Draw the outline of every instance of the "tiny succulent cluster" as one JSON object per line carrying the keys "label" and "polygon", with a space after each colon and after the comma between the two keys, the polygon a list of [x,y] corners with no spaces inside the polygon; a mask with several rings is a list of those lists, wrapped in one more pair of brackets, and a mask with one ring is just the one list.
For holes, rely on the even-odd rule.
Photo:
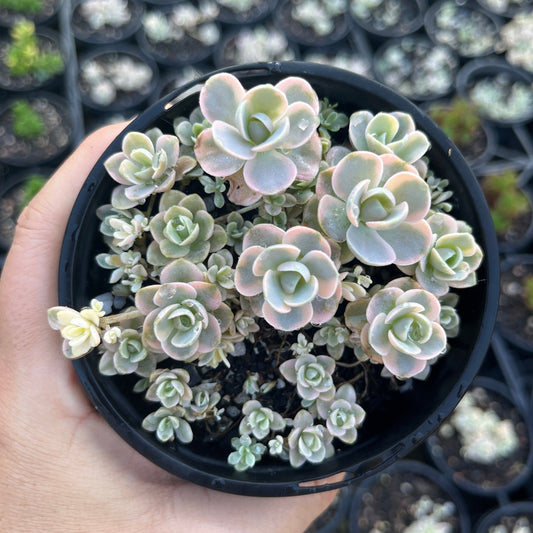
{"label": "tiny succulent cluster", "polygon": [[50,325],[61,332],[66,357],[98,356],[100,372],[107,376],[137,375],[135,388],[155,410],[147,414],[142,426],[163,442],[218,441],[229,433],[228,461],[238,472],[249,469],[266,456],[299,467],[305,463],[319,463],[333,455],[338,447],[355,443],[366,415],[364,401],[371,371],[382,375],[384,382],[427,377],[432,364],[445,354],[460,325],[455,290],[473,286],[483,253],[466,222],[453,218],[445,179],[435,177],[428,164],[429,140],[407,113],[354,110],[350,116],[316,93],[306,80],[295,77],[247,88],[232,74],[219,72],[204,82],[192,114],[175,118],[172,130],[130,131],[123,136],[122,150],[106,159],[105,169],[115,184],[109,203],[97,208],[102,236],[109,250],[96,256],[97,263],[109,272],[110,291],[80,311],[58,306],[49,310]]}

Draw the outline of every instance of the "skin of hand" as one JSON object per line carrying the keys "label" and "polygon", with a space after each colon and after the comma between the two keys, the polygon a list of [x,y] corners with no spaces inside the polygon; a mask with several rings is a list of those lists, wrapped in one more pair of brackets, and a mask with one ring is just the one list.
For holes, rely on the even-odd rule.
{"label": "skin of hand", "polygon": [[[285,498],[256,498],[226,494],[201,487],[177,478],[161,470],[128,446],[100,416],[88,401],[70,362],[62,356],[60,335],[48,326],[46,310],[57,304],[57,275],[61,244],[68,217],[80,188],[90,170],[106,147],[126,125],[107,126],[89,136],[59,169],[20,216],[14,238],[0,280],[0,531],[8,533],[52,533],[175,532],[288,533],[302,531],[333,501],[335,491]],[[329,481],[340,481],[340,474]]]}

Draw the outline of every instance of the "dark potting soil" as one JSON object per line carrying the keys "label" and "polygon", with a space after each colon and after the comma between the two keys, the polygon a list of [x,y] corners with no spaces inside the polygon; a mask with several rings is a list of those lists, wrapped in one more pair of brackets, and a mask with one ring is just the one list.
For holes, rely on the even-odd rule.
{"label": "dark potting soil", "polygon": [[32,139],[23,139],[16,136],[13,130],[13,121],[10,107],[6,107],[0,115],[0,160],[10,161],[14,164],[21,163],[28,166],[50,160],[65,150],[70,144],[72,138],[73,126],[67,110],[63,109],[59,105],[45,97],[37,96],[28,100],[34,111],[40,115],[43,120],[45,127],[43,133]]}
{"label": "dark potting soil", "polygon": [[[39,75],[34,73],[30,73],[20,76],[15,76],[11,74],[6,63],[10,41],[3,39],[0,43],[0,87],[4,88],[11,91],[22,91],[41,88],[44,85],[56,75],[51,77]],[[47,35],[37,34],[39,49],[41,54],[48,53],[55,53],[60,51],[59,44]]]}
{"label": "dark potting soil", "polygon": [[457,144],[457,146],[464,157],[469,163],[476,160],[478,158],[484,153],[487,148],[488,139],[486,134],[483,128],[479,128],[472,136],[467,144]]}
{"label": "dark potting soil", "polygon": [[529,438],[527,425],[517,407],[507,399],[494,391],[480,387],[476,387],[474,396],[476,405],[484,411],[492,410],[501,420],[511,420],[518,439],[518,446],[509,456],[500,458],[487,464],[465,458],[462,452],[462,443],[456,430],[449,436],[443,436],[442,431],[439,431],[430,437],[429,444],[433,453],[440,455],[453,472],[453,479],[457,482],[465,481],[474,484],[482,489],[489,490],[504,487],[513,481],[525,468],[528,458],[531,445]]}
{"label": "dark potting soil", "polygon": [[362,533],[378,531],[402,532],[416,520],[415,513],[415,508],[422,497],[438,505],[447,505],[452,512],[447,516],[440,518],[438,522],[445,522],[449,524],[452,532],[457,533],[461,532],[460,519],[452,499],[448,493],[434,480],[420,474],[403,470],[380,474],[377,478],[363,494],[359,503],[360,507],[356,516],[358,531]]}
{"label": "dark potting soil", "polygon": [[524,304],[525,290],[523,284],[524,279],[533,275],[533,264],[523,263],[515,265],[511,268],[502,272],[500,282],[501,287],[497,320],[498,327],[520,338],[525,342],[533,346],[533,311]]}

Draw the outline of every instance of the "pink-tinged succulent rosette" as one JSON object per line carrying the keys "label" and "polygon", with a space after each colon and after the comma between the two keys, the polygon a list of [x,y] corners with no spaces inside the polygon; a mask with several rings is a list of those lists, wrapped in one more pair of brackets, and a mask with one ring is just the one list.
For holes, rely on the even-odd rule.
{"label": "pink-tinged succulent rosette", "polygon": [[471,232],[471,228],[464,222],[444,213],[435,213],[426,219],[434,235],[432,246],[428,254],[416,264],[400,268],[403,272],[415,277],[418,283],[425,289],[438,296],[442,296],[448,292],[450,288],[466,288],[476,285],[477,281],[476,271],[482,262],[483,253]]}
{"label": "pink-tinged succulent rosette", "polygon": [[339,274],[336,266],[331,258],[331,248],[326,239],[316,230],[301,226],[293,227],[285,231],[271,224],[259,224],[248,231],[243,242],[243,252],[237,263],[235,277],[235,287],[242,296],[249,297],[254,312],[278,330],[291,331],[298,329],[310,323],[321,324],[333,317],[337,309],[341,294]]}
{"label": "pink-tinged succulent rosette", "polygon": [[421,260],[430,248],[432,237],[431,229],[425,218],[431,206],[431,193],[429,187],[413,167],[391,154],[377,155],[371,152],[361,151],[350,153],[341,159],[331,172],[322,173],[317,184],[317,193],[320,198],[318,206],[318,221],[323,231],[335,241],[346,244],[352,254],[363,263],[376,266],[397,265],[407,265]]}
{"label": "pink-tinged succulent rosette", "polygon": [[163,268],[160,277],[161,284],[143,287],[136,293],[135,304],[139,311],[146,315],[143,325],[143,344],[149,349],[157,353],[161,353],[179,361],[192,361],[213,350],[220,344],[222,332],[228,327],[233,317],[231,310],[222,300],[220,292],[216,286],[204,281],[204,274],[196,265],[184,259],[179,259]]}
{"label": "pink-tinged succulent rosette", "polygon": [[104,166],[111,177],[120,184],[113,192],[112,199],[112,205],[117,209],[129,209],[139,204],[143,204],[150,195],[171,189],[177,179],[197,165],[193,158],[186,156],[180,157],[180,150],[179,139],[173,135],[164,134],[157,128],[153,128],[145,133],[137,132],[130,132],[125,135],[122,142],[122,151],[111,156],[105,161]]}
{"label": "pink-tinged succulent rosette", "polygon": [[[375,362],[382,363],[389,372],[400,379],[407,379],[423,372],[430,363],[446,350],[446,333],[440,322],[441,306],[438,299],[431,293],[418,287],[410,278],[399,278],[391,282],[372,296],[366,308],[366,322],[361,332],[361,343],[366,354]],[[351,314],[350,303],[346,310],[347,315]]]}
{"label": "pink-tinged succulent rosette", "polygon": [[[312,180],[318,171],[322,150],[317,128],[320,123],[319,114],[319,99],[310,84],[301,78],[289,77],[274,85],[268,84],[258,85],[247,91],[236,77],[228,73],[222,73],[213,76],[205,83],[201,91],[199,101],[201,111],[211,126],[203,130],[198,137],[194,149],[197,160],[206,173],[220,177],[238,176],[250,192],[266,195],[278,194],[286,190],[295,180]],[[247,203],[246,198],[240,198],[241,203]]]}

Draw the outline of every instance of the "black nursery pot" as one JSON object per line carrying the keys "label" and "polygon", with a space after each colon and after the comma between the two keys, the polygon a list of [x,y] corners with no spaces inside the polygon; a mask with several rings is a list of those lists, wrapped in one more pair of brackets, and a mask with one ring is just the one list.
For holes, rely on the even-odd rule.
{"label": "black nursery pot", "polygon": [[[338,109],[349,114],[357,109],[380,111],[402,110],[411,113],[419,128],[426,132],[431,141],[430,159],[437,174],[446,176],[457,200],[455,215],[470,225],[480,245],[486,253],[478,274],[480,282],[475,287],[462,291],[458,311],[464,322],[458,338],[452,339],[450,352],[433,366],[428,381],[417,381],[402,389],[395,402],[377,400],[361,429],[356,445],[339,448],[333,457],[318,465],[307,464],[295,470],[287,463],[278,463],[266,458],[250,471],[238,473],[226,462],[227,452],[213,445],[198,443],[189,446],[176,443],[160,444],[153,435],[141,429],[141,422],[151,407],[140,396],[131,394],[131,383],[102,376],[99,372],[97,357],[90,356],[75,361],[74,366],[88,395],[104,418],[135,449],[157,465],[180,477],[207,487],[232,493],[260,496],[290,496],[332,489],[372,475],[406,454],[428,436],[453,409],[477,372],[488,347],[497,309],[499,285],[498,276],[499,263],[495,235],[486,221],[490,215],[478,184],[461,155],[428,117],[410,102],[382,85],[344,70],[317,64],[298,62],[274,62],[231,67],[225,70],[234,73],[246,87],[268,82],[274,83],[289,76],[301,76],[309,81],[319,96],[338,103]],[[63,243],[59,274],[59,304],[79,309],[87,304],[93,296],[107,290],[107,275],[95,267],[94,256],[105,248],[98,229],[100,222],[95,213],[97,206],[108,202],[114,184],[106,174],[103,163],[110,155],[121,150],[122,136],[129,131],[144,131],[154,126],[170,131],[174,117],[187,115],[197,106],[200,84],[206,80],[206,75],[195,82],[191,82],[155,104],[137,118],[113,141],[92,170],[73,208]],[[331,484],[322,478],[341,472],[347,474],[341,483]]]}
{"label": "black nursery pot", "polygon": [[[527,403],[527,399],[519,397],[515,400],[508,387],[501,381],[483,376],[475,379],[472,386],[486,389],[488,396],[487,404],[492,407],[495,403],[499,403],[498,414],[502,419],[511,420],[515,427],[519,442],[519,449],[507,458],[501,458],[488,465],[460,459],[459,454],[460,441],[457,441],[455,447],[451,453],[442,451],[447,448],[446,440],[435,434],[429,437],[425,444],[429,454],[436,466],[463,491],[481,497],[497,497],[503,495],[508,495],[524,484],[531,474],[533,466],[533,429],[532,424],[523,408]],[[515,396],[520,393],[514,390]]]}
{"label": "black nursery pot", "polygon": [[514,531],[513,527],[516,525],[516,521],[520,518],[523,517],[527,519],[530,527],[533,526],[533,502],[527,501],[509,503],[491,511],[482,516],[475,528],[475,533],[488,533],[491,527],[497,526],[499,524],[503,524],[507,527],[507,531]]}
{"label": "black nursery pot", "polygon": [[[359,533],[373,531],[372,520],[378,518],[392,526],[391,531],[403,531],[409,524],[405,522],[410,518],[408,514],[410,506],[421,496],[429,497],[434,503],[443,505],[446,501],[453,504],[453,517],[448,522],[454,533],[470,533],[470,517],[464,500],[461,494],[453,484],[442,474],[437,470],[424,463],[414,460],[401,460],[382,473],[364,481],[356,490],[353,499],[349,514],[349,533]],[[406,484],[412,485],[409,489],[401,490]],[[377,512],[370,508],[374,506]]]}

